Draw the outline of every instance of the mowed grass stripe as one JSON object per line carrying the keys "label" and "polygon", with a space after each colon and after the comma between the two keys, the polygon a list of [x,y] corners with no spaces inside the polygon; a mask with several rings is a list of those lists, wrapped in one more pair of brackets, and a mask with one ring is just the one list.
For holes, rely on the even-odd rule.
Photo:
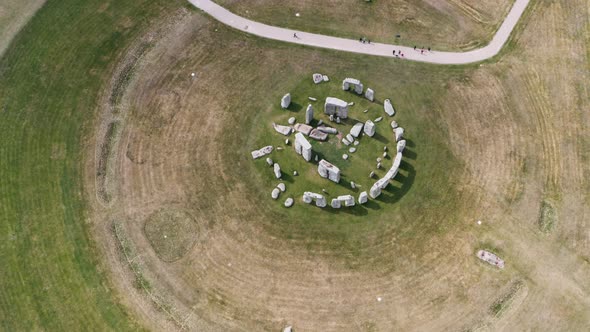
{"label": "mowed grass stripe", "polygon": [[152,1],[87,1],[66,0],[48,2],[16,38],[0,62],[0,232],[0,329],[8,331],[31,330],[126,330],[139,328],[120,305],[116,303],[102,273],[97,267],[99,263],[87,230],[81,181],[81,141],[95,109],[95,102],[101,86],[111,71],[111,63],[153,17],[168,7],[177,6],[180,2]]}

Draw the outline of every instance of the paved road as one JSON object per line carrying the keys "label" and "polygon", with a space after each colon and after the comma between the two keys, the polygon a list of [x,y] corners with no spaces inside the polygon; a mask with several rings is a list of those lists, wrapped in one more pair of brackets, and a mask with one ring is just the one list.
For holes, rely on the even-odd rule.
{"label": "paved road", "polygon": [[[404,59],[416,61],[440,64],[464,64],[482,61],[495,56],[506,42],[526,8],[530,0],[516,0],[511,10],[489,44],[481,48],[465,52],[443,52],[435,51],[422,53],[409,47],[378,43],[364,44],[356,40],[335,37],[304,32],[291,29],[276,27],[249,20],[234,14],[210,0],[189,0],[193,5],[207,13],[219,21],[236,29],[265,38],[317,47],[371,55],[393,57],[393,50],[401,51]],[[293,37],[295,32],[298,37]]]}

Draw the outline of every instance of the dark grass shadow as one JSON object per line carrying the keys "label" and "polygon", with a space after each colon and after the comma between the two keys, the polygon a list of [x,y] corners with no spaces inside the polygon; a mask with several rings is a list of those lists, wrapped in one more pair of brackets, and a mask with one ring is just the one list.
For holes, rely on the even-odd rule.
{"label": "dark grass shadow", "polygon": [[390,140],[389,140],[384,136],[377,131],[375,131],[375,133],[373,137],[372,138],[377,140],[381,143],[386,144],[390,142]]}
{"label": "dark grass shadow", "polygon": [[291,102],[289,106],[286,110],[297,113],[301,111],[303,108],[304,107],[300,104],[295,102]]}
{"label": "dark grass shadow", "polygon": [[406,140],[406,147],[408,147],[412,148],[416,146],[415,142],[412,140],[407,138],[403,138]]}
{"label": "dark grass shadow", "polygon": [[[392,204],[398,202],[404,195],[408,193],[412,186],[415,180],[416,174],[414,167],[410,164],[406,162],[402,161],[400,169],[407,171],[407,176],[399,173],[382,192],[380,196],[376,198],[376,201],[388,204]],[[401,183],[401,186],[397,185]]]}
{"label": "dark grass shadow", "polygon": [[335,215],[342,214],[352,215],[357,216],[363,216],[367,215],[369,211],[367,209],[364,205],[359,205],[358,202],[355,206],[351,207],[342,206],[342,207],[338,209],[330,207],[331,199],[328,199],[328,204],[324,209],[328,212]]}
{"label": "dark grass shadow", "polygon": [[412,150],[406,148],[406,149],[403,150],[403,157],[413,160],[416,160],[417,156],[417,153]]}

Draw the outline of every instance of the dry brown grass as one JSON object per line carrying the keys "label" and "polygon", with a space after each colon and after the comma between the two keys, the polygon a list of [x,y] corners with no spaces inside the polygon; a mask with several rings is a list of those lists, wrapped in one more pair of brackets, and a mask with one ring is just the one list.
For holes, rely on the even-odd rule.
{"label": "dry brown grass", "polygon": [[[239,15],[269,24],[298,29],[304,31],[315,32],[356,39],[362,36],[374,41],[400,43],[406,45],[416,45],[420,47],[434,47],[441,50],[454,49],[470,49],[486,44],[491,38],[512,4],[513,0],[489,1],[456,0],[378,0],[368,3],[361,0],[326,0],[322,1],[306,0],[286,0],[282,1],[256,0],[218,0],[217,2]],[[294,13],[300,13],[300,17],[296,17]],[[399,33],[402,38],[394,38]]]}
{"label": "dry brown grass", "polygon": [[[589,224],[588,116],[584,112],[590,104],[586,88],[588,58],[582,39],[589,15],[579,15],[584,1],[563,3],[535,2],[509,51],[496,62],[465,70],[359,57],[275,43],[235,33],[194,13],[170,29],[141,63],[122,100],[131,112],[118,145],[117,182],[118,201],[109,208],[96,207],[94,218],[125,220],[126,233],[141,252],[147,277],[184,318],[183,327],[196,330],[276,330],[288,323],[300,330],[467,330],[481,328],[491,330],[580,330],[590,324]],[[398,91],[402,105],[395,117],[421,125],[414,136],[436,137],[461,161],[451,169],[436,171],[451,163],[446,160],[429,161],[425,144],[416,146],[416,181],[431,181],[433,187],[449,184],[437,180],[444,175],[454,183],[446,196],[455,198],[452,206],[444,206],[444,197],[410,196],[421,187],[417,182],[407,197],[382,214],[376,213],[354,226],[363,238],[351,236],[358,249],[345,245],[334,247],[328,236],[300,229],[301,224],[280,209],[252,203],[269,199],[247,155],[255,137],[256,121],[263,121],[270,104],[315,70],[364,74],[382,90]],[[171,264],[161,261],[142,231],[151,214],[170,205],[189,210],[202,236],[185,256]],[[479,263],[472,253],[479,246],[496,247],[507,261],[506,270],[497,270]],[[551,199],[560,222],[549,234],[540,232],[537,225],[541,202]],[[158,328],[166,319],[150,313],[150,308],[136,291],[127,289],[130,297],[124,300]],[[306,227],[339,234],[328,226],[330,216],[318,213],[318,223]],[[498,314],[491,309],[509,293],[510,304]],[[105,248],[109,248],[109,232],[96,232]],[[121,271],[116,256],[106,255],[114,270]],[[409,208],[413,200],[423,203],[421,214]],[[513,280],[524,280],[521,288],[511,294]],[[425,230],[432,224],[447,228],[433,233]],[[119,276],[117,281],[124,287],[129,282]],[[197,79],[189,79],[190,72],[197,72]]]}

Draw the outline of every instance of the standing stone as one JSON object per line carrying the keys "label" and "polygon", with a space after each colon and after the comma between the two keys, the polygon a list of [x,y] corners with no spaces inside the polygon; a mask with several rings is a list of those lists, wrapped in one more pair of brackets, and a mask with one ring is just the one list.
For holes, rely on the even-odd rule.
{"label": "standing stone", "polygon": [[277,163],[275,163],[273,167],[274,168],[274,172],[276,179],[280,179],[282,175],[281,173],[281,169],[279,164]]}
{"label": "standing stone", "polygon": [[348,117],[348,103],[340,99],[331,97],[327,97],[325,102],[324,109],[324,113],[329,115],[333,115],[344,119]]}
{"label": "standing stone", "polygon": [[363,91],[363,85],[358,79],[350,78],[345,78],[343,81],[342,85],[342,89],[345,91],[349,90],[352,87],[357,94],[362,95]]}
{"label": "standing stone", "polygon": [[311,104],[309,104],[306,110],[305,117],[305,124],[309,125],[312,121],[313,120],[314,112],[313,108]]}
{"label": "standing stone", "polygon": [[283,109],[287,109],[289,106],[291,102],[291,98],[290,93],[288,93],[282,97],[281,102],[281,106]]}
{"label": "standing stone", "polygon": [[375,174],[372,170],[369,175],[370,178],[372,178],[376,175]]}
{"label": "standing stone", "polygon": [[340,117],[336,117],[336,123],[339,124],[341,123],[341,118]]}
{"label": "standing stone", "polygon": [[346,154],[343,154],[342,157],[343,160],[346,160],[350,157]]}
{"label": "standing stone", "polygon": [[404,129],[401,127],[397,127],[399,128],[394,129],[394,131],[396,142],[399,142],[401,138],[402,138],[404,133]]}
{"label": "standing stone", "polygon": [[296,120],[296,118],[294,117],[290,117],[288,120],[288,124],[292,125],[295,124]]}
{"label": "standing stone", "polygon": [[371,188],[369,192],[370,197],[374,199],[378,197],[381,193],[381,189],[380,184],[379,186],[377,181]]}
{"label": "standing stone", "polygon": [[332,122],[334,122],[335,118],[334,120],[334,115],[332,114],[329,115],[329,120]]}
{"label": "standing stone", "polygon": [[406,144],[406,140],[402,140],[404,139],[400,140],[397,144],[397,152],[399,153],[403,152],[404,148],[405,150]]}
{"label": "standing stone", "polygon": [[319,162],[318,167],[318,172],[321,177],[326,178],[336,183],[339,183],[340,179],[340,172],[339,168],[334,165],[323,159]]}
{"label": "standing stone", "polygon": [[308,204],[312,203],[313,199],[311,194],[313,193],[308,192],[304,192],[304,193],[302,197],[303,202]]}
{"label": "standing stone", "polygon": [[395,111],[391,103],[390,99],[386,99],[384,102],[384,110],[389,116],[393,116],[395,113]]}
{"label": "standing stone", "polygon": [[317,154],[315,157],[315,161],[318,162],[319,161],[319,157]]}
{"label": "standing stone", "polygon": [[286,190],[286,185],[283,183],[279,183],[277,186],[277,187],[281,192],[285,192]]}
{"label": "standing stone", "polygon": [[386,151],[388,150],[387,146],[384,146],[383,150]]}
{"label": "standing stone", "polygon": [[371,88],[367,88],[367,89],[365,93],[365,98],[371,101],[372,103],[374,100],[374,92]]}
{"label": "standing stone", "polygon": [[392,129],[396,129],[398,127],[398,123],[394,120],[392,120],[390,126],[391,124],[391,127]]}
{"label": "standing stone", "polygon": [[346,207],[351,207],[355,205],[355,200],[353,196],[351,195],[341,195],[343,196],[338,196],[337,199],[341,202],[343,202]]}
{"label": "standing stone", "polygon": [[359,204],[365,204],[368,200],[368,195],[366,191],[364,191],[359,194],[358,201]]}
{"label": "standing stone", "polygon": [[379,169],[380,169],[382,165],[380,162],[376,164],[378,165],[376,166],[378,170]]}
{"label": "standing stone", "polygon": [[273,166],[274,163],[272,159],[270,158],[266,158],[266,161],[269,166]]}
{"label": "standing stone", "polygon": [[286,139],[285,142],[286,145],[289,145],[290,143],[289,139]]}
{"label": "standing stone", "polygon": [[349,153],[353,153],[357,150],[356,149],[355,147],[351,147],[350,149],[349,147]]}
{"label": "standing stone", "polygon": [[356,189],[356,185],[355,182],[351,181],[350,183],[351,189]]}
{"label": "standing stone", "polygon": [[298,176],[298,172],[297,171],[293,171],[293,176]]}
{"label": "standing stone", "polygon": [[387,158],[388,155],[386,151],[385,153],[384,151],[383,156],[384,159]]}
{"label": "standing stone", "polygon": [[317,125],[320,126],[323,124],[323,120],[321,119],[319,120]]}
{"label": "standing stone", "polygon": [[372,120],[368,120],[365,122],[364,129],[364,133],[370,137],[374,136],[375,132],[375,125]]}
{"label": "standing stone", "polygon": [[331,203],[331,207],[334,208],[339,209],[341,206],[341,201],[335,198],[333,199],[332,199]]}
{"label": "standing stone", "polygon": [[312,148],[311,144],[310,144],[302,133],[297,133],[295,136],[295,143],[294,145],[296,153],[302,156],[306,161],[310,161],[312,157]]}

